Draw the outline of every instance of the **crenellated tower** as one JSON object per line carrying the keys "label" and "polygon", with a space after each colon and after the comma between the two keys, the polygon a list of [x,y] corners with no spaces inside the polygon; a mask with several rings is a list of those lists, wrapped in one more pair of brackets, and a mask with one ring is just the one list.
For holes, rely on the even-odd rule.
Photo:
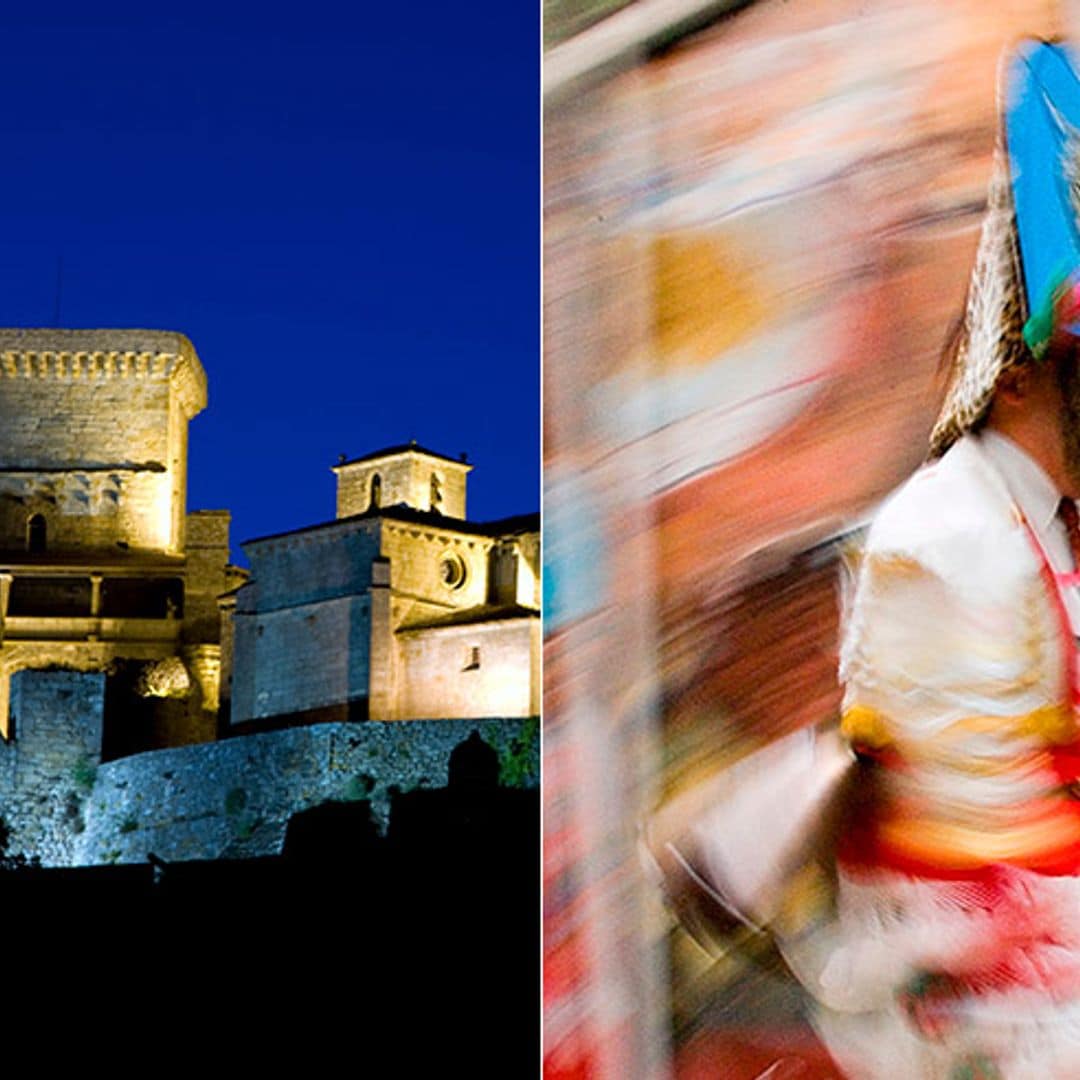
{"label": "crenellated tower", "polygon": [[183,334],[148,330],[0,329],[0,732],[17,739],[7,704],[9,675],[23,668],[59,667],[109,673],[104,753],[108,756],[215,736],[220,674],[220,629],[216,598],[235,582],[228,567],[228,514],[224,511],[186,513],[188,423],[207,405],[207,378],[192,343]]}

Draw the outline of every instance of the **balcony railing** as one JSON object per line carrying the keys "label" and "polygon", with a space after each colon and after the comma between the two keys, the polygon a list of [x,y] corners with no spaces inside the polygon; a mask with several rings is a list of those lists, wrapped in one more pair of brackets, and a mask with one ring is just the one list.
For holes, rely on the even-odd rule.
{"label": "balcony railing", "polygon": [[100,617],[24,615],[7,617],[0,621],[0,630],[5,641],[115,641],[164,642],[178,641],[182,622],[176,618]]}

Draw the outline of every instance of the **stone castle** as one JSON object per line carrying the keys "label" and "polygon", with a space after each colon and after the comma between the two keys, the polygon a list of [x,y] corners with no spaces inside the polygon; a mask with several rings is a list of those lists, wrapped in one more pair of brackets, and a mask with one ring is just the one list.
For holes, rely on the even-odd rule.
{"label": "stone castle", "polygon": [[241,572],[228,565],[228,513],[185,511],[188,422],[207,404],[207,378],[190,342],[180,334],[127,331],[2,330],[0,336],[0,729],[8,740],[16,737],[10,707],[10,680],[15,671],[52,666],[109,673],[104,738],[106,756],[215,737],[221,673],[221,617],[217,598],[240,580]]}
{"label": "stone castle", "polygon": [[[454,738],[475,729],[518,763],[533,751],[525,725],[539,714],[539,514],[475,524],[464,517],[468,464],[410,444],[339,463],[336,519],[243,544],[252,571],[229,565],[229,512],[185,510],[188,424],[207,404],[207,378],[191,342],[181,334],[138,330],[25,330],[0,330],[0,814],[16,848],[55,864],[138,859],[148,850],[183,858],[271,852],[289,813],[318,799],[358,791],[378,801],[396,769],[379,765],[406,745],[426,784],[438,782]],[[221,830],[180,828],[197,806],[203,818],[217,805]],[[354,724],[367,720],[457,720],[448,727]],[[348,776],[350,752],[364,769]],[[348,732],[349,754],[337,746]]]}

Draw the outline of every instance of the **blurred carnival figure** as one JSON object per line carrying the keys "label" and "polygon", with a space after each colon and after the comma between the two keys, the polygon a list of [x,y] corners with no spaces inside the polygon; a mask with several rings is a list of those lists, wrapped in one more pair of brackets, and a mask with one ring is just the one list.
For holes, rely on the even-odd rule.
{"label": "blurred carnival figure", "polygon": [[870,527],[840,655],[845,694],[842,730],[862,759],[872,761],[873,800],[840,841],[837,935],[788,943],[791,956],[820,1004],[820,1030],[841,1068],[854,1077],[1079,1077],[1080,1073],[1080,666],[1080,534],[1075,503],[1080,494],[1080,90],[1073,54],[1060,45],[1028,41],[1006,57],[1002,71],[1003,132],[963,323],[954,343],[953,380],[932,438],[931,461],[887,501]]}

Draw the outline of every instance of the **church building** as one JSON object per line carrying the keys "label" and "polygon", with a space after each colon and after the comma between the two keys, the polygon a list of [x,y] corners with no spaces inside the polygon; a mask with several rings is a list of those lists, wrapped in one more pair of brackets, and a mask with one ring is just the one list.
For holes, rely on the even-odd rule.
{"label": "church building", "polygon": [[250,541],[242,546],[251,563],[251,579],[237,591],[230,722],[250,730],[335,720],[387,720],[537,716],[540,709],[539,513],[486,522],[466,519],[466,481],[471,465],[410,443],[337,464],[337,514],[332,521]]}

